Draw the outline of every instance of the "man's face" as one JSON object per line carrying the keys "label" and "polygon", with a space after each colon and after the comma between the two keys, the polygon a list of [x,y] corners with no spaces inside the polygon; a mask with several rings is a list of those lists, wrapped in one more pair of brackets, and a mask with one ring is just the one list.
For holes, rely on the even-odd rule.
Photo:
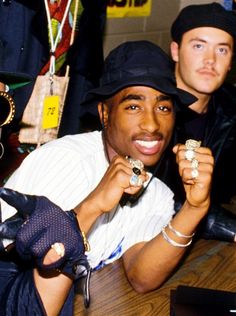
{"label": "man's face", "polygon": [[220,29],[209,27],[199,27],[201,28],[196,28],[184,33],[180,45],[172,41],[171,48],[172,57],[176,64],[176,76],[178,87],[188,91],[197,97],[203,94],[210,94],[220,87],[224,81],[227,74],[231,67],[231,63],[233,52],[233,39],[230,34]]}
{"label": "man's face", "polygon": [[[173,103],[170,97],[154,89],[143,86],[136,86],[123,89],[115,95],[106,101],[103,105],[104,131],[108,149],[109,158],[111,159],[115,154],[119,154],[123,156],[129,156],[135,159],[139,159],[147,166],[152,166],[159,160],[163,152],[167,146],[170,140],[174,124],[175,118]],[[100,103],[100,117],[102,117],[102,107]]]}

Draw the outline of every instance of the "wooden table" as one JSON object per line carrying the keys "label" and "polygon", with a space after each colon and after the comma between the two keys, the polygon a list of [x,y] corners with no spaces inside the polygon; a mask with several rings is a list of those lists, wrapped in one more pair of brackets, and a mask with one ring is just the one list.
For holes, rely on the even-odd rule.
{"label": "wooden table", "polygon": [[147,294],[137,294],[131,287],[127,281],[123,271],[122,262],[119,260],[92,274],[90,285],[91,301],[90,307],[86,310],[83,305],[83,301],[81,295],[76,295],[75,306],[75,315],[94,316],[131,316],[148,315],[168,316],[170,305],[170,290],[175,288],[179,285],[185,285],[231,291],[236,291],[236,245],[232,243],[202,240],[198,240],[189,250],[180,266],[168,281],[159,289]]}

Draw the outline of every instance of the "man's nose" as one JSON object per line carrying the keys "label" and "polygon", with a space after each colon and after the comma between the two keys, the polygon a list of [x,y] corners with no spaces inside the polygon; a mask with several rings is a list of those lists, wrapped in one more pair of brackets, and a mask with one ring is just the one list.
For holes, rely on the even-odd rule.
{"label": "man's nose", "polygon": [[216,58],[215,53],[213,49],[209,49],[209,51],[208,49],[204,57],[204,64],[207,65],[211,65],[211,66],[215,64]]}
{"label": "man's nose", "polygon": [[151,133],[156,132],[154,131],[159,130],[160,126],[159,119],[158,121],[158,116],[152,111],[148,111],[143,114],[142,122],[141,120],[140,126],[142,129],[147,131]]}

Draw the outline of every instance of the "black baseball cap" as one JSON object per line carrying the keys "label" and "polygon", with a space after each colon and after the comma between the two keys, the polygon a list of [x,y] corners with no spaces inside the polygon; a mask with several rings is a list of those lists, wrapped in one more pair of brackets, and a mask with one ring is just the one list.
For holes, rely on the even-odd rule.
{"label": "black baseball cap", "polygon": [[[197,100],[194,96],[187,92],[177,88],[171,59],[160,47],[149,41],[142,40],[140,41],[131,41],[123,43],[111,51],[105,60],[103,72],[100,81],[99,87],[96,88],[89,91],[82,105],[85,107],[85,112],[90,112],[95,113],[97,103],[103,99],[109,98],[124,88],[131,86],[148,86],[171,96],[175,100],[185,105],[189,105],[193,103]],[[94,111],[90,111],[92,107]]]}
{"label": "black baseball cap", "polygon": [[175,42],[180,43],[183,34],[193,29],[201,27],[211,27],[220,29],[230,34],[234,39],[236,36],[236,13],[233,11],[227,11],[221,4],[214,2],[207,4],[202,4],[190,5],[183,8],[173,23],[171,29],[171,34],[172,38]]}

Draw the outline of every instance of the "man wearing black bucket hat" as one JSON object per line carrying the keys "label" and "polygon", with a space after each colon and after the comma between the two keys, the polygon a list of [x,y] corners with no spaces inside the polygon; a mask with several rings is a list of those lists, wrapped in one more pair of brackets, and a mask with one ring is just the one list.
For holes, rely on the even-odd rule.
{"label": "man wearing black bucket hat", "polygon": [[[17,307],[17,312],[21,311],[22,300],[29,299],[31,304],[23,305],[28,314],[36,307],[39,314],[43,305],[48,314],[52,312],[59,314],[61,308],[65,315],[72,315],[67,306],[72,306],[72,296],[66,299],[70,286],[73,287],[71,278],[65,276],[62,264],[68,264],[66,255],[70,244],[73,251],[69,261],[71,267],[80,260],[82,251],[74,253],[77,245],[71,238],[76,222],[88,239],[91,251],[87,248],[86,256],[91,267],[96,270],[122,256],[127,276],[134,289],[143,294],[160,286],[170,274],[179,262],[187,247],[191,244],[194,233],[199,223],[206,214],[210,203],[210,189],[213,166],[213,158],[210,150],[191,139],[184,145],[179,143],[174,149],[188,197],[182,208],[174,218],[173,193],[159,180],[152,176],[148,169],[160,159],[171,138],[179,102],[189,105],[196,100],[191,95],[177,88],[168,56],[157,46],[147,41],[137,41],[122,44],[112,51],[107,58],[99,87],[89,92],[84,104],[89,107],[97,106],[104,130],[64,137],[48,143],[31,153],[0,191],[3,222],[0,226],[1,236],[7,238],[1,242],[5,248],[16,238],[16,249],[20,256],[34,258],[34,282],[31,275],[16,284],[16,291],[12,290],[11,299],[0,304],[3,309],[7,306],[12,311]],[[66,233],[58,237],[63,226],[62,210],[70,210],[74,208],[72,224],[66,223]],[[54,254],[53,265],[57,277],[51,278],[52,271],[43,258],[49,249]],[[143,192],[135,202],[123,197],[138,195],[141,190]],[[13,214],[18,210],[14,218],[17,228],[12,228]],[[23,275],[19,273],[12,276],[15,281]],[[25,294],[19,297],[19,290]],[[55,262],[56,254],[60,260]],[[31,300],[29,296],[29,287],[31,291]],[[13,190],[24,192],[24,195]],[[50,235],[46,232],[50,227]],[[40,301],[35,293],[39,293]],[[41,195],[48,196],[46,200]],[[25,224],[19,227],[23,220]]]}
{"label": "man wearing black bucket hat", "polygon": [[[137,41],[122,44],[112,51],[106,59],[104,69],[99,88],[90,91],[85,102],[87,108],[96,104],[104,130],[64,137],[48,143],[32,152],[8,181],[5,188],[0,190],[3,222],[0,226],[2,237],[7,237],[12,221],[10,217],[18,210],[18,220],[28,214],[28,219],[18,232],[16,238],[16,249],[20,255],[27,253],[33,255],[36,261],[34,276],[39,294],[46,310],[57,307],[59,310],[63,304],[61,299],[58,303],[57,291],[65,290],[59,296],[65,298],[68,291],[68,280],[60,280],[67,283],[66,287],[58,286],[58,279],[43,278],[37,268],[37,262],[47,277],[45,264],[41,260],[55,240],[54,235],[60,231],[60,225],[54,225],[53,211],[47,217],[48,224],[51,228],[50,235],[42,240],[39,232],[28,242],[28,232],[33,230],[37,224],[37,231],[45,229],[45,221],[35,221],[35,216],[44,213],[41,204],[32,213],[29,194],[44,195],[52,201],[47,200],[47,207],[68,210],[74,209],[80,227],[89,240],[90,248],[86,254],[90,266],[96,270],[122,256],[127,277],[136,291],[143,293],[159,287],[167,278],[179,262],[187,247],[191,244],[193,236],[198,224],[207,213],[210,202],[210,190],[213,167],[213,158],[209,149],[192,139],[188,140],[185,145],[177,144],[174,149],[186,191],[187,198],[182,208],[174,218],[173,194],[168,187],[149,172],[149,168],[158,162],[170,140],[179,103],[190,104],[196,100],[191,95],[177,88],[168,56],[157,46],[147,41]],[[61,244],[53,249],[63,260],[70,238],[70,227],[64,237],[56,242]],[[139,196],[135,201],[124,199],[124,195]],[[24,281],[32,285],[32,279],[24,277]],[[60,265],[55,262],[54,267],[60,270]],[[23,291],[24,283],[17,284]],[[17,193],[11,189],[23,192],[28,194]],[[43,197],[36,197],[39,203]],[[4,246],[11,242],[4,240]],[[37,255],[39,245],[41,256]],[[64,307],[69,305],[68,299]],[[21,301],[18,295],[17,302]]]}
{"label": "man wearing black bucket hat", "polygon": [[[226,11],[218,2],[209,4],[191,5],[184,8],[178,15],[171,28],[172,41],[171,46],[171,52],[175,65],[175,71],[177,86],[195,95],[198,100],[188,107],[184,107],[177,115],[175,132],[173,142],[175,143],[182,142],[191,137],[202,141],[203,146],[211,148],[215,161],[212,191],[212,205],[206,220],[202,223],[201,236],[207,239],[216,239],[228,241],[235,241],[236,225],[236,216],[222,207],[221,203],[229,203],[230,199],[236,195],[236,170],[234,166],[236,159],[236,88],[229,84],[223,84],[230,69],[235,48],[236,24],[236,14],[231,11]],[[163,180],[174,191],[176,199],[176,209],[180,207],[185,198],[185,193],[178,174],[178,168],[170,148],[168,156],[160,167],[157,176]]]}

